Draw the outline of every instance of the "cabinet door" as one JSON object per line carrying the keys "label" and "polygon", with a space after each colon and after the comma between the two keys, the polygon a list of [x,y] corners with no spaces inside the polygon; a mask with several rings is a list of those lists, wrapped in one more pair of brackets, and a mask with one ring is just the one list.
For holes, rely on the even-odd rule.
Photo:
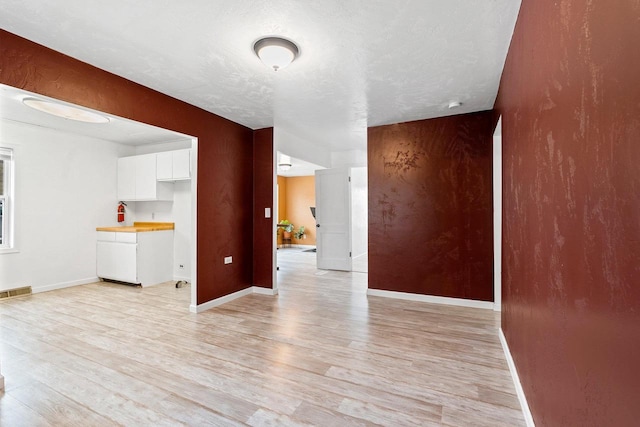
{"label": "cabinet door", "polygon": [[122,158],[119,158],[117,164],[117,195],[119,200],[127,201],[128,200],[135,200],[136,196],[136,157],[126,157]]}
{"label": "cabinet door", "polygon": [[133,283],[138,283],[137,270],[137,244],[97,241],[97,260],[96,269],[97,277]]}
{"label": "cabinet door", "polygon": [[190,152],[189,148],[184,150],[177,150],[173,152],[173,179],[190,179],[191,175],[190,174],[191,169],[190,158]]}
{"label": "cabinet door", "polygon": [[157,175],[156,173],[157,180],[169,180],[173,179],[173,156],[172,152],[162,152],[157,154],[157,159],[156,163],[157,167]]}
{"label": "cabinet door", "polygon": [[116,279],[115,277],[117,273],[117,255],[112,242],[105,242],[99,241],[97,244],[97,254],[96,273],[98,278]]}
{"label": "cabinet door", "polygon": [[137,263],[137,244],[119,243],[114,243],[118,246],[117,267],[117,273],[120,278],[120,280],[131,283],[139,283]]}
{"label": "cabinet door", "polygon": [[136,162],[135,178],[136,190],[136,200],[154,200],[157,196],[156,162],[156,154],[149,154],[145,155],[135,156]]}

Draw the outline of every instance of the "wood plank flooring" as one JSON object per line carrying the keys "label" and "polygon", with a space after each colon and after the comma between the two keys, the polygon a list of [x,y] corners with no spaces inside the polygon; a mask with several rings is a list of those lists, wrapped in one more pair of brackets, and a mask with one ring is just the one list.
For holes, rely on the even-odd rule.
{"label": "wood plank flooring", "polygon": [[433,305],[366,296],[366,274],[318,271],[315,267],[314,254],[294,249],[278,250],[280,296],[251,295],[197,315],[188,312],[190,288],[176,288],[170,283],[142,289],[102,282],[0,302],[0,359],[7,390],[0,394],[0,426],[154,426],[175,425],[206,426],[269,425],[364,426],[523,426],[524,422],[497,335],[498,317],[491,311]]}

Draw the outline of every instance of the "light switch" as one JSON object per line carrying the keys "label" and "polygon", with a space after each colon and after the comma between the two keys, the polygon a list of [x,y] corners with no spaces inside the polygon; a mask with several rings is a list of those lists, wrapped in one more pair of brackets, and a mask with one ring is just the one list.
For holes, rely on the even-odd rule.
{"label": "light switch", "polygon": [[267,207],[266,209],[265,207],[265,218],[271,218],[271,209]]}

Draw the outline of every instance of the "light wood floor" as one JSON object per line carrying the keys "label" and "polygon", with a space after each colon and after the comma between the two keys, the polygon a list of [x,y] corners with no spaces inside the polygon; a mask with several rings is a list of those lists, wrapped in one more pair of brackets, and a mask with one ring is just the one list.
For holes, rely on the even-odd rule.
{"label": "light wood floor", "polygon": [[104,283],[92,284],[0,302],[0,359],[7,390],[0,394],[0,426],[54,426],[273,425],[502,426],[525,425],[497,335],[497,317],[489,310],[455,308],[366,296],[366,274],[316,271],[312,254],[294,250],[278,251],[280,296],[251,295],[197,315],[188,312],[190,288],[176,289],[172,283],[143,289]]}

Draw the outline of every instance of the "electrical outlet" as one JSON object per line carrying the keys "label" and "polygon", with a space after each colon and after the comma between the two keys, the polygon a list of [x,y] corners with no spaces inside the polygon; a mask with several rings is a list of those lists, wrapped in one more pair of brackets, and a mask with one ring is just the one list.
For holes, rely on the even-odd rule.
{"label": "electrical outlet", "polygon": [[232,262],[232,256],[229,256],[224,258],[224,264],[231,264]]}
{"label": "electrical outlet", "polygon": [[184,264],[179,264],[179,269],[182,270],[184,269]]}
{"label": "electrical outlet", "polygon": [[153,219],[155,219],[155,214],[156,213],[152,212],[151,217]]}

